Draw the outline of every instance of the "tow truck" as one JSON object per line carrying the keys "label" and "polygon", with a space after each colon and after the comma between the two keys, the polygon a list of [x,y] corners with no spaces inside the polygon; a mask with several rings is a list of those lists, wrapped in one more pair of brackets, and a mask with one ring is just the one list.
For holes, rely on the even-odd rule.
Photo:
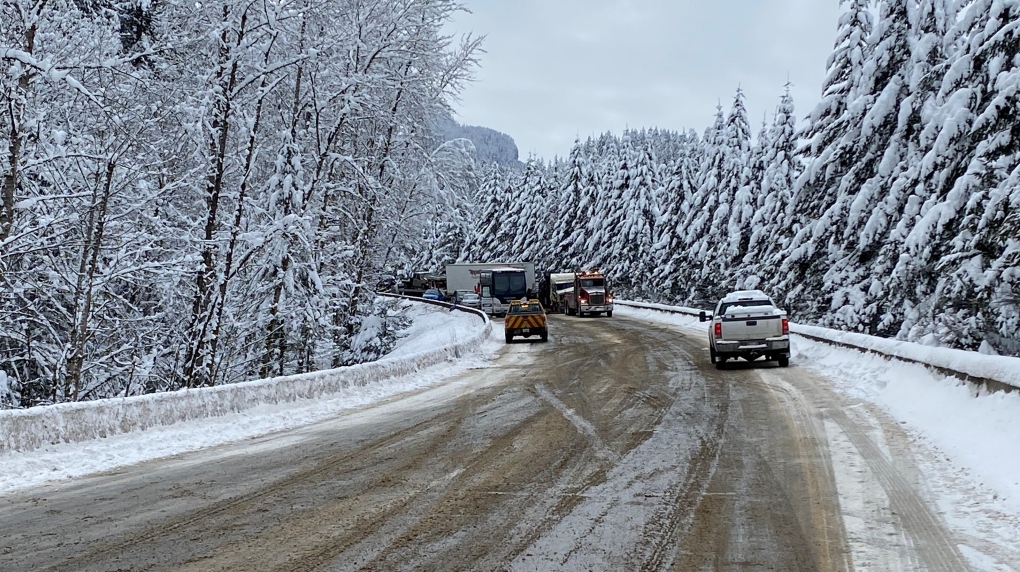
{"label": "tow truck", "polygon": [[608,290],[608,281],[602,273],[597,270],[579,272],[575,276],[572,290],[565,292],[562,296],[564,303],[564,310],[566,314],[583,316],[588,315],[598,315],[604,312],[608,318],[613,316],[613,297]]}
{"label": "tow truck", "polygon": [[521,336],[527,338],[533,336],[540,336],[542,342],[548,342],[548,330],[546,314],[539,300],[535,299],[528,300],[515,300],[511,302],[506,314],[504,323],[505,341],[509,344],[515,336]]}

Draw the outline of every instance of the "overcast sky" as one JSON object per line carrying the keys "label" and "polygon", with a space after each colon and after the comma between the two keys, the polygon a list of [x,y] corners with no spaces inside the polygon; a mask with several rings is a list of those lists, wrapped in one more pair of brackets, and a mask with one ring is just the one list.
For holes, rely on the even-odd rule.
{"label": "overcast sky", "polygon": [[766,114],[770,120],[789,77],[798,117],[803,118],[818,100],[826,60],[832,50],[840,8],[838,0],[463,0],[472,13],[459,15],[448,31],[487,36],[476,80],[462,95],[455,107],[460,123],[490,127],[513,136],[524,160],[531,153],[546,159],[567,155],[575,138],[630,128],[653,127],[675,130],[694,128],[700,133],[711,123],[719,100],[728,111],[738,84],[744,89],[752,124],[756,132]]}

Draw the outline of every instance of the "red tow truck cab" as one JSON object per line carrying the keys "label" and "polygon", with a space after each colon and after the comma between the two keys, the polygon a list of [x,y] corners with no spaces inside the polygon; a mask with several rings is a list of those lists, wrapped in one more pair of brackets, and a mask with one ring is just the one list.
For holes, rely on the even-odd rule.
{"label": "red tow truck cab", "polygon": [[613,313],[613,298],[609,288],[609,283],[605,276],[597,270],[579,272],[575,275],[573,289],[563,295],[564,304],[563,309],[566,314],[584,316],[605,313],[607,317],[611,317]]}

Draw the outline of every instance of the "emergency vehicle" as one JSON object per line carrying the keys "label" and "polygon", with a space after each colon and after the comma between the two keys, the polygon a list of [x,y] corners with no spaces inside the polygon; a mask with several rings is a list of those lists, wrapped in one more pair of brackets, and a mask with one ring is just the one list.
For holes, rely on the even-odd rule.
{"label": "emergency vehicle", "polygon": [[533,336],[540,336],[542,342],[548,342],[548,330],[546,314],[539,300],[535,299],[525,301],[517,300],[511,301],[505,317],[504,328],[506,342],[510,343],[515,336],[521,336],[527,338]]}
{"label": "emergency vehicle", "polygon": [[605,313],[608,318],[613,316],[613,297],[609,290],[608,279],[598,270],[580,272],[575,276],[572,290],[565,292],[562,296],[564,302],[564,310],[566,314],[584,316]]}

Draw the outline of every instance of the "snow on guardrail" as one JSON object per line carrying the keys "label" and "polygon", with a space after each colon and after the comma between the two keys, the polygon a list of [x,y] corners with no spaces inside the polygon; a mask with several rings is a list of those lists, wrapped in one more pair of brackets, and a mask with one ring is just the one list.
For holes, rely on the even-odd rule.
{"label": "snow on guardrail", "polygon": [[467,339],[451,345],[409,355],[329,370],[211,387],[85,402],[67,403],[21,410],[0,410],[0,454],[12,451],[31,451],[50,444],[79,442],[186,421],[237,413],[259,406],[322,398],[351,387],[365,386],[388,379],[405,375],[461,357],[478,347],[491,333],[491,323],[483,313],[464,309],[482,316],[483,326]]}
{"label": "snow on guardrail", "polygon": [[[879,355],[925,366],[942,374],[980,385],[989,391],[1015,391],[1020,389],[1020,358],[1005,356],[991,356],[958,349],[927,346],[917,343],[894,340],[863,334],[791,323],[791,332],[808,339]],[[700,310],[692,308],[616,300],[617,304],[631,307],[677,314],[697,316]]]}

